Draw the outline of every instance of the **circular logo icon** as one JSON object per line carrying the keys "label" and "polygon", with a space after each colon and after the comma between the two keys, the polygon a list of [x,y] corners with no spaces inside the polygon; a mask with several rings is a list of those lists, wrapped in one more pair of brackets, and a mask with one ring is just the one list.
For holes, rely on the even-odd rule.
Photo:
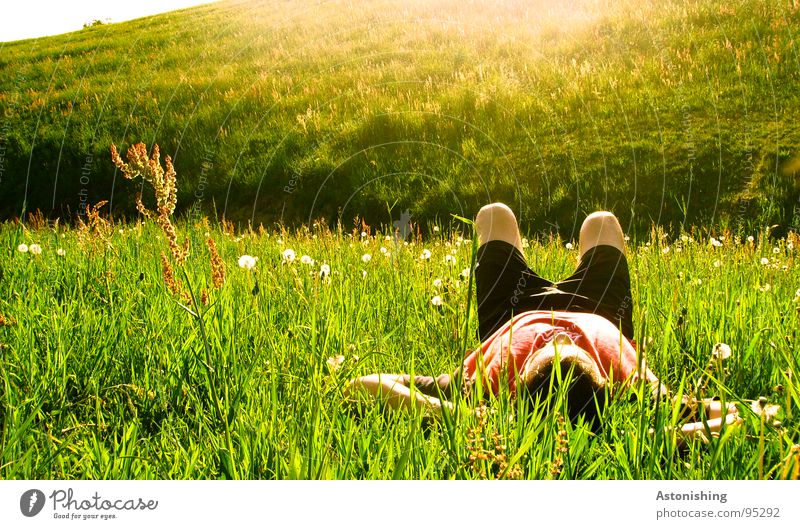
{"label": "circular logo icon", "polygon": [[23,515],[27,517],[33,517],[40,513],[44,506],[45,502],[45,496],[43,492],[37,489],[31,489],[22,494],[20,501],[20,508]]}

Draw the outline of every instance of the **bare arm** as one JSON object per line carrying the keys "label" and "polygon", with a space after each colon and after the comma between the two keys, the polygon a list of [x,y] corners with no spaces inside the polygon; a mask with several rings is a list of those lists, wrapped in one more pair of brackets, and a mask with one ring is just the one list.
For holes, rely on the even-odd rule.
{"label": "bare arm", "polygon": [[352,379],[344,389],[345,398],[366,394],[384,400],[388,406],[394,409],[417,410],[417,409],[430,410],[440,413],[443,407],[453,410],[453,402],[439,399],[414,390],[399,381],[404,375],[390,374],[374,374]]}

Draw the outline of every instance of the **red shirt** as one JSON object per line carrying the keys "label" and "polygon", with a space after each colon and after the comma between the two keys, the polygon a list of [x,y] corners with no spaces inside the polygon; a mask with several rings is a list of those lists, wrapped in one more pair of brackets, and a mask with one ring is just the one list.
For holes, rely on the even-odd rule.
{"label": "red shirt", "polygon": [[[504,371],[508,379],[508,386],[513,396],[516,389],[516,376],[530,355],[550,342],[557,334],[565,333],[594,360],[603,376],[616,382],[627,383],[637,379],[638,357],[634,342],[627,340],[616,326],[604,317],[591,313],[556,311],[529,311],[517,315],[494,333],[477,349],[466,357],[463,364],[466,380],[475,381],[479,358],[482,354],[486,378],[494,394],[498,392],[500,376]],[[642,360],[642,371],[646,380],[656,380],[655,376],[648,370]]]}

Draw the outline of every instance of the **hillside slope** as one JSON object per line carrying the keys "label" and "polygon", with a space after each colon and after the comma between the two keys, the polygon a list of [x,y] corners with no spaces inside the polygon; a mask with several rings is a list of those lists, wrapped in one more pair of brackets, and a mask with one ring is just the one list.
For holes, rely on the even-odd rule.
{"label": "hillside slope", "polygon": [[0,217],[19,215],[24,205],[62,218],[106,198],[116,215],[130,215],[138,188],[117,174],[107,154],[111,142],[123,149],[135,142],[157,143],[175,159],[180,185],[179,207],[247,222],[305,222],[318,217],[349,222],[359,214],[371,222],[386,222],[406,209],[419,221],[456,213],[471,216],[481,203],[499,199],[510,203],[530,229],[557,229],[569,237],[582,213],[597,208],[614,210],[630,230],[660,224],[745,227],[749,222],[794,224],[798,195],[800,53],[795,37],[800,24],[800,4],[796,0],[665,2],[583,0],[552,8],[552,2],[416,0],[409,2],[225,2],[54,37],[0,44],[0,157]]}

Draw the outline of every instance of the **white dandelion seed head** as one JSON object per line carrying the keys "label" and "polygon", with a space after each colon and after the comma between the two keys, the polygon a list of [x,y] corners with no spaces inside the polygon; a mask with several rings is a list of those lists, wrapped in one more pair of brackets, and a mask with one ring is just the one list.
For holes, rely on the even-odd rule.
{"label": "white dandelion seed head", "polygon": [[759,415],[763,415],[767,421],[769,421],[775,418],[780,410],[780,406],[776,404],[769,404],[766,398],[762,397],[758,400],[755,400],[751,405],[751,410],[755,413]]}
{"label": "white dandelion seed head", "polygon": [[18,245],[17,250],[22,253],[27,253],[29,250],[29,246],[24,243],[22,243]]}
{"label": "white dandelion seed head", "polygon": [[573,248],[573,244],[571,242],[567,242],[565,245],[565,248],[569,250],[572,250]]}
{"label": "white dandelion seed head", "polygon": [[294,250],[290,249],[287,249],[282,252],[281,257],[282,255],[282,261],[285,263],[290,263],[294,261],[296,257],[296,254]]}
{"label": "white dandelion seed head", "polygon": [[56,252],[57,255],[61,257],[65,257],[66,255],[66,251],[62,248],[58,248]]}
{"label": "white dandelion seed head", "polygon": [[762,257],[760,260],[760,264],[763,265],[768,265],[769,263],[769,259],[765,257]]}
{"label": "white dandelion seed head", "polygon": [[663,248],[662,249],[662,254],[666,254],[669,253],[670,249],[670,247],[666,246]]}
{"label": "white dandelion seed head", "polygon": [[436,295],[432,297],[430,301],[433,306],[441,306],[443,303],[441,296],[437,295]]}
{"label": "white dandelion seed head", "polygon": [[526,238],[522,238],[522,240],[521,240],[523,248],[528,248],[529,246],[529,240]]}
{"label": "white dandelion seed head", "polygon": [[437,226],[433,226],[433,232],[439,232],[440,230],[441,229]]}
{"label": "white dandelion seed head", "polygon": [[754,236],[751,235],[747,237],[747,242],[749,243],[753,243],[754,241]]}
{"label": "white dandelion seed head", "polygon": [[366,278],[367,274],[367,271],[362,269],[361,271],[362,275],[362,278]]}
{"label": "white dandelion seed head", "polygon": [[320,277],[324,278],[329,276],[330,274],[330,266],[327,264],[322,264],[320,268]]}
{"label": "white dandelion seed head", "polygon": [[363,238],[367,237],[367,233],[364,231],[362,231],[361,234],[360,234],[362,238]]}
{"label": "white dandelion seed head", "polygon": [[29,250],[32,255],[40,255],[42,252],[42,248],[37,244],[35,243],[30,245]]}
{"label": "white dandelion seed head", "polygon": [[385,254],[388,252],[387,248],[383,247],[380,248],[380,253]]}
{"label": "white dandelion seed head", "polygon": [[345,361],[345,357],[342,355],[337,355],[327,359],[326,362],[330,370],[334,371],[338,370]]}
{"label": "white dandelion seed head", "polygon": [[709,243],[714,247],[720,247],[724,244],[721,241],[713,237],[711,237]]}
{"label": "white dandelion seed head", "polygon": [[767,292],[771,290],[771,285],[768,283],[765,284],[757,287],[760,292]]}
{"label": "white dandelion seed head", "polygon": [[392,237],[390,235],[386,235],[384,239],[384,240],[388,242],[392,240]]}
{"label": "white dandelion seed head", "polygon": [[300,258],[300,262],[304,265],[308,265],[310,266],[314,264],[314,260],[309,256],[308,255],[304,255]]}
{"label": "white dandelion seed head", "polygon": [[730,357],[732,353],[730,346],[724,343],[716,343],[713,348],[712,355],[713,358],[719,360],[724,360]]}
{"label": "white dandelion seed head", "polygon": [[469,277],[470,273],[470,268],[465,268],[461,271],[460,276],[465,279],[466,279]]}
{"label": "white dandelion seed head", "polygon": [[433,287],[438,289],[439,287],[440,289],[443,283],[441,279],[439,278],[438,278],[433,281]]}
{"label": "white dandelion seed head", "polygon": [[456,259],[454,255],[450,254],[449,254],[445,256],[445,263],[450,266],[454,266],[456,263]]}
{"label": "white dandelion seed head", "polygon": [[247,255],[243,255],[238,258],[238,266],[243,269],[250,270],[254,268],[258,259],[258,258],[253,256]]}
{"label": "white dandelion seed head", "polygon": [[431,252],[427,249],[423,249],[422,254],[421,252],[420,259],[422,260],[426,260],[430,259],[431,255]]}
{"label": "white dandelion seed head", "polygon": [[720,267],[722,264],[723,263],[719,260],[715,260],[713,263],[713,266],[716,267]]}
{"label": "white dandelion seed head", "polygon": [[779,247],[774,247],[773,249],[773,253],[776,254],[780,253],[781,251]]}
{"label": "white dandelion seed head", "polygon": [[680,238],[682,242],[686,243],[690,240],[689,239],[688,235],[684,235],[686,234],[682,235],[681,236]]}
{"label": "white dandelion seed head", "polygon": [[629,240],[630,242],[630,237],[628,235],[624,235],[624,241],[628,242]]}
{"label": "white dandelion seed head", "polygon": [[361,259],[363,263],[367,263],[371,261],[372,257],[371,254],[367,253],[366,253],[362,255]]}

